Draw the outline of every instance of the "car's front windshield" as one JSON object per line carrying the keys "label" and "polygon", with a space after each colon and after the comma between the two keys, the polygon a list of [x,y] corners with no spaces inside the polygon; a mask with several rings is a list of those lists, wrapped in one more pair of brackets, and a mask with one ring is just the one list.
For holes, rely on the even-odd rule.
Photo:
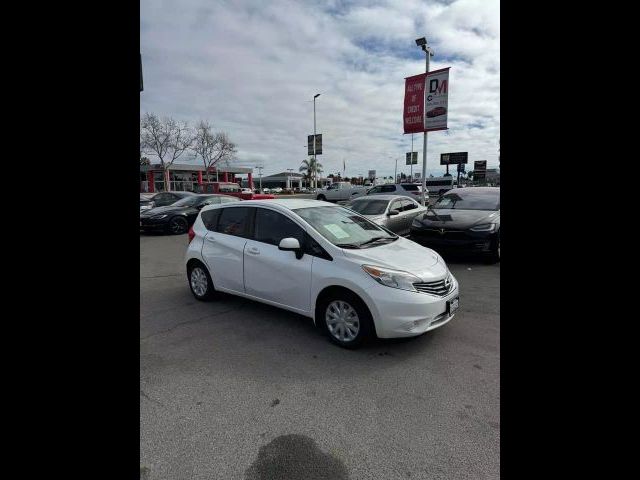
{"label": "car's front windshield", "polygon": [[383,214],[386,210],[388,204],[387,200],[368,200],[364,200],[354,201],[346,206],[350,209],[362,215],[379,215]]}
{"label": "car's front windshield", "polygon": [[171,205],[172,206],[184,207],[189,206],[193,206],[197,204],[204,197],[194,196],[187,196],[176,202]]}
{"label": "car's front windshield", "polygon": [[343,207],[324,206],[322,207],[315,207],[295,209],[294,212],[307,222],[329,241],[337,246],[347,248],[367,248],[394,241],[398,238],[395,234],[390,233],[363,217]]}
{"label": "car's front windshield", "polygon": [[480,194],[468,192],[463,194],[455,193],[446,194],[437,201],[434,206],[435,209],[447,209],[470,210],[499,210],[500,206],[500,201],[499,192],[489,194],[485,193]]}

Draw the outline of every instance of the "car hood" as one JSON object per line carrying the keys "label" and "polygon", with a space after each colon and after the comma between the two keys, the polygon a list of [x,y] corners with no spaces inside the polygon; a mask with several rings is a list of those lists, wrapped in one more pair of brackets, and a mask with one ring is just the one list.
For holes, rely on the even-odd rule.
{"label": "car hood", "polygon": [[140,216],[155,216],[155,215],[172,213],[181,212],[193,208],[188,206],[165,206],[153,208],[149,210],[145,210]]}
{"label": "car hood", "polygon": [[447,274],[447,266],[441,259],[437,253],[412,241],[399,237],[395,242],[362,249],[343,249],[346,257],[363,265],[370,265],[405,271],[417,276],[426,282],[441,279]]}
{"label": "car hood", "polygon": [[427,227],[432,227],[452,229],[467,229],[477,224],[496,222],[500,215],[499,211],[475,210],[441,209],[435,209],[427,212],[419,218],[420,223]]}

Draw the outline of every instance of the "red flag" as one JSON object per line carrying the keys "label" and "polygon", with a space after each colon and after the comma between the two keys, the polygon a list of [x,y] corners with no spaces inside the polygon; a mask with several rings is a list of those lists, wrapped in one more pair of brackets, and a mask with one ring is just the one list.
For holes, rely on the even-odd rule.
{"label": "red flag", "polygon": [[405,78],[404,116],[403,114],[404,133],[416,133],[424,131],[424,101],[425,73]]}

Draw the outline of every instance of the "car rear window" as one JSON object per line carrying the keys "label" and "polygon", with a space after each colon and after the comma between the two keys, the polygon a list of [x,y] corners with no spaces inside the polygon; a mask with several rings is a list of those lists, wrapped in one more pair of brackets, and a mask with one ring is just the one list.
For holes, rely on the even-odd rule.
{"label": "car rear window", "polygon": [[248,219],[250,211],[250,208],[246,207],[228,207],[222,209],[219,220],[218,221],[217,232],[225,234],[244,237],[248,235]]}
{"label": "car rear window", "polygon": [[215,209],[207,210],[202,212],[201,215],[202,220],[207,230],[212,231],[217,231],[217,224],[221,210],[221,209],[217,208]]}
{"label": "car rear window", "polygon": [[421,186],[414,184],[406,184],[401,186],[407,191],[417,191],[421,190]]}

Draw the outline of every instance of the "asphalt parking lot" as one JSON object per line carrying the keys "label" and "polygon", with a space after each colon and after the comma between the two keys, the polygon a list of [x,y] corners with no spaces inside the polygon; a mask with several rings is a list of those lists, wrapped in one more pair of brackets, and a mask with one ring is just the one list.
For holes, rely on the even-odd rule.
{"label": "asphalt parking lot", "polygon": [[471,258],[445,258],[460,284],[460,311],[450,323],[415,339],[378,341],[357,351],[342,350],[316,331],[310,319],[258,303],[226,295],[210,303],[197,302],[189,291],[183,261],[188,236],[140,235],[140,455],[141,479],[337,479],[499,479],[500,437],[500,264],[490,265]]}

